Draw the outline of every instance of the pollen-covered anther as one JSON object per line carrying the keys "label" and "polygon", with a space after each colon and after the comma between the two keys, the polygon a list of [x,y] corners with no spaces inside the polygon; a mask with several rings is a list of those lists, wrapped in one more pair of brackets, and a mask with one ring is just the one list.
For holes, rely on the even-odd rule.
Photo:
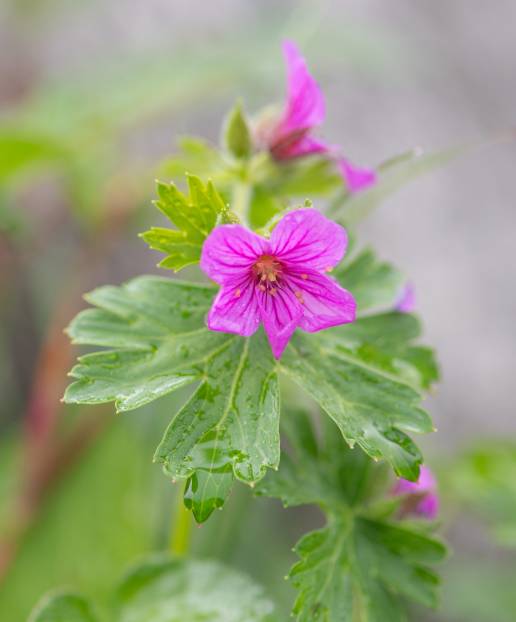
{"label": "pollen-covered anther", "polygon": [[282,271],[282,264],[273,255],[261,255],[253,266],[253,272],[259,281],[261,290],[262,284],[264,287],[269,283],[275,283],[278,281],[278,277]]}
{"label": "pollen-covered anther", "polygon": [[308,275],[304,273],[302,275],[301,273],[301,277],[303,280],[307,280],[308,279]]}
{"label": "pollen-covered anther", "polygon": [[298,299],[301,304],[304,304],[304,300],[303,295],[301,291],[296,291],[295,294],[296,298]]}
{"label": "pollen-covered anther", "polygon": [[237,298],[241,296],[241,289],[239,288],[237,289],[236,289],[235,293],[235,297]]}

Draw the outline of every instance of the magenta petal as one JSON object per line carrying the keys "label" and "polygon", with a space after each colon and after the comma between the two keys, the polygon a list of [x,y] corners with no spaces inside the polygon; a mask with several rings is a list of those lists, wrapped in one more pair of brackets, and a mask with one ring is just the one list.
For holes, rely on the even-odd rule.
{"label": "magenta petal", "polygon": [[279,146],[275,148],[275,156],[280,160],[321,153],[326,153],[328,150],[328,146],[324,143],[312,138],[308,135],[304,135],[288,144],[286,142],[284,146],[279,145]]}
{"label": "magenta petal", "polygon": [[270,252],[270,246],[268,241],[240,225],[235,224],[217,226],[209,235],[204,242],[200,263],[201,269],[214,281],[220,284],[230,283],[237,279],[241,278],[243,273],[248,271],[252,265],[260,255]]}
{"label": "magenta petal", "polygon": [[288,278],[289,284],[297,294],[298,298],[302,301],[303,315],[299,322],[299,327],[308,332],[313,332],[354,321],[356,316],[356,302],[351,294],[330,277],[312,270],[305,270],[301,272],[289,272]]}
{"label": "magenta petal", "polygon": [[439,511],[439,496],[435,493],[427,493],[423,498],[418,504],[415,509],[416,513],[427,518],[431,520],[435,519]]}
{"label": "magenta petal", "polygon": [[248,277],[243,282],[230,285],[226,284],[218,293],[208,314],[207,325],[210,330],[232,333],[247,337],[255,333],[260,323],[260,312],[257,299],[254,293],[254,286]]}
{"label": "magenta petal", "polygon": [[321,271],[332,268],[343,258],[347,245],[347,235],[345,229],[336,223],[328,219],[316,209],[310,208],[305,208],[290,212],[284,216],[274,229],[271,236],[271,247],[273,254],[288,265],[304,266],[308,269]]}
{"label": "magenta petal", "polygon": [[256,294],[260,308],[260,312],[265,331],[269,340],[274,357],[278,359],[280,358],[298,324],[303,312],[302,306],[296,297],[293,291],[286,288],[282,290],[278,289],[276,294],[272,295],[256,290]]}
{"label": "magenta petal", "polygon": [[402,313],[411,313],[415,311],[416,307],[415,291],[413,285],[410,283],[406,283],[402,291],[401,295],[396,304],[395,307],[396,310]]}
{"label": "magenta petal", "polygon": [[283,45],[283,50],[287,67],[287,81],[288,85],[286,110],[283,119],[280,124],[282,134],[309,129],[319,125],[323,122],[325,114],[325,104],[322,92],[314,79],[309,72],[305,61],[294,44],[287,40]]}
{"label": "magenta petal", "polygon": [[348,190],[353,193],[371,187],[376,181],[377,176],[374,170],[357,167],[342,157],[338,162],[341,173],[346,183]]}

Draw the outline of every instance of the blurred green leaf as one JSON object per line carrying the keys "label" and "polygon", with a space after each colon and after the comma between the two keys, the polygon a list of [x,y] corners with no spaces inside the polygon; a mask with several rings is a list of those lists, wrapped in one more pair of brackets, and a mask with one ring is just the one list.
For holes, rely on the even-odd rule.
{"label": "blurred green leaf", "polygon": [[390,264],[379,261],[371,249],[365,249],[351,260],[343,263],[333,272],[333,276],[347,289],[352,293],[357,303],[357,310],[359,314],[372,308],[393,307],[404,280],[403,275]]}
{"label": "blurred green leaf", "polygon": [[197,622],[263,622],[270,621],[274,606],[264,595],[262,588],[255,584],[246,576],[216,562],[209,561],[181,560],[158,557],[141,564],[126,576],[117,593],[117,599],[120,611],[117,621],[122,622]]}
{"label": "blurred green leaf", "polygon": [[0,184],[4,183],[16,174],[24,170],[38,166],[51,164],[63,160],[67,154],[67,150],[58,142],[49,137],[23,131],[10,130],[6,128],[0,128]]}
{"label": "blurred green leaf", "polygon": [[159,198],[155,204],[178,229],[174,230],[161,227],[154,227],[141,235],[151,248],[166,253],[167,257],[160,262],[159,267],[172,269],[177,272],[186,266],[199,262],[203,243],[206,238],[218,222],[229,222],[233,219],[225,203],[210,181],[205,187],[197,176],[188,175],[189,195],[185,195],[173,184],[158,182],[157,186]]}
{"label": "blurred green leaf", "polygon": [[161,176],[171,179],[173,178],[182,177],[187,174],[193,174],[205,178],[213,178],[217,181],[217,172],[222,170],[227,166],[220,152],[214,147],[202,139],[193,137],[183,137],[178,142],[178,146],[179,152],[163,161],[160,167],[160,172]]}
{"label": "blurred green leaf", "polygon": [[46,596],[39,605],[38,604],[30,617],[29,622],[97,622],[97,618],[93,614],[90,604],[81,596],[71,593],[63,593]]}
{"label": "blurred green leaf", "polygon": [[338,622],[365,620],[372,622],[401,622],[407,619],[404,602],[405,597],[431,607],[435,606],[438,577],[428,566],[444,558],[445,548],[440,542],[428,536],[424,528],[406,524],[398,524],[376,517],[371,497],[371,483],[377,475],[377,467],[362,453],[343,448],[335,439],[336,429],[328,429],[324,442],[318,442],[308,418],[302,413],[288,413],[292,420],[286,426],[289,451],[283,455],[279,472],[269,474],[258,486],[257,493],[281,498],[286,505],[318,504],[327,516],[327,526],[304,536],[294,549],[301,559],[290,571],[289,578],[300,591],[293,610],[300,622],[311,622],[316,619]]}
{"label": "blurred green leaf", "polygon": [[332,215],[345,225],[354,225],[364,219],[385,200],[409,182],[423,175],[447,164],[468,150],[464,146],[451,148],[441,151],[423,154],[418,149],[390,160],[378,168],[378,178],[375,184],[369,188],[357,193],[347,195],[337,201],[332,207]]}
{"label": "blurred green leaf", "polygon": [[269,191],[264,187],[259,185],[255,185],[252,190],[252,194],[249,209],[249,218],[250,224],[253,229],[259,229],[265,227],[269,222],[273,218],[281,212],[286,206],[277,196]]}
{"label": "blurred green leaf", "polygon": [[295,197],[303,199],[307,197],[324,197],[343,187],[342,177],[338,172],[333,161],[325,157],[315,155],[295,159],[291,162],[276,164],[275,176],[273,175],[270,182],[270,190],[284,197]]}
{"label": "blurred green leaf", "polygon": [[252,141],[250,131],[243,111],[241,102],[237,102],[228,115],[225,121],[223,133],[224,143],[229,152],[238,159],[248,158],[251,153],[252,147]]}
{"label": "blurred green leaf", "polygon": [[[166,505],[172,501],[167,495],[170,485],[150,461],[149,454],[153,449],[154,433],[145,434],[136,420],[125,418],[104,430],[94,445],[82,454],[80,462],[68,469],[40,509],[37,520],[24,537],[14,561],[0,586],[0,620],[8,622],[26,622],[30,608],[39,599],[40,595],[57,586],[71,584],[82,593],[96,597],[99,605],[104,604],[109,592],[109,587],[119,575],[121,568],[157,545],[156,535],[162,527],[163,516],[167,518]],[[152,430],[155,418],[158,426],[164,413],[160,410],[153,413],[154,417],[148,419],[147,429]],[[18,456],[16,463],[16,474],[22,470],[23,464]],[[3,511],[11,506],[4,502]],[[2,452],[5,460],[5,447]]]}

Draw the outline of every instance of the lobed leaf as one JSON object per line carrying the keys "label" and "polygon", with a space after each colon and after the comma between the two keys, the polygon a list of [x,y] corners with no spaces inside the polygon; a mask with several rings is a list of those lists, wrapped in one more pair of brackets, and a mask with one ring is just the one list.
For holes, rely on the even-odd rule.
{"label": "lobed leaf", "polygon": [[101,287],[86,297],[96,307],[81,312],[67,329],[74,343],[103,347],[107,349],[82,356],[71,372],[74,381],[65,392],[65,402],[92,404],[113,401],[120,412],[137,408],[190,383],[200,382],[192,396],[171,422],[155,454],[170,477],[187,479],[185,501],[198,520],[204,520],[228,497],[234,477],[250,485],[260,480],[268,468],[277,468],[279,460],[279,410],[278,369],[290,377],[315,398],[338,425],[349,444],[357,443],[373,457],[387,459],[398,473],[410,478],[416,478],[421,457],[407,432],[426,432],[432,429],[429,417],[419,406],[421,400],[420,389],[431,381],[432,373],[414,354],[419,352],[411,342],[419,335],[419,324],[413,316],[396,313],[381,314],[360,319],[354,324],[336,328],[313,335],[297,333],[279,364],[274,360],[262,329],[249,339],[208,330],[204,326],[204,319],[216,290],[210,286],[190,284],[158,277],[140,277],[120,287]]}
{"label": "lobed leaf", "polygon": [[334,622],[365,620],[372,622],[403,622],[406,618],[404,601],[405,597],[426,606],[435,606],[438,577],[429,566],[441,560],[445,554],[444,545],[427,534],[422,526],[395,523],[389,517],[377,512],[373,492],[379,477],[378,467],[362,453],[343,448],[336,437],[335,428],[326,426],[324,440],[318,443],[308,416],[302,413],[287,413],[285,429],[289,443],[289,451],[283,454],[279,473],[270,473],[258,486],[258,494],[282,498],[285,505],[317,504],[322,508],[327,518],[327,526],[304,536],[294,549],[301,559],[291,569],[289,577],[299,593],[293,609],[299,621],[306,622],[318,619]]}
{"label": "lobed leaf", "polygon": [[158,266],[172,269],[176,272],[187,266],[199,262],[202,246],[206,238],[218,222],[230,222],[232,217],[222,198],[215,189],[210,181],[205,187],[197,176],[188,175],[189,196],[185,195],[172,183],[157,182],[157,187],[159,198],[155,204],[177,228],[173,230],[162,227],[154,227],[140,235],[152,249],[161,251],[167,255]]}
{"label": "lobed leaf", "polygon": [[296,334],[280,361],[280,369],[313,397],[338,426],[347,442],[352,446],[356,443],[374,459],[386,459],[400,476],[413,480],[417,479],[422,458],[417,447],[407,434],[411,432],[424,433],[432,431],[433,427],[429,415],[420,408],[422,397],[420,391],[434,379],[435,367],[431,367],[425,359],[423,364],[414,357],[414,347],[411,342],[419,333],[419,326],[415,317],[398,313],[387,313],[358,320],[353,324],[339,327],[313,335]]}

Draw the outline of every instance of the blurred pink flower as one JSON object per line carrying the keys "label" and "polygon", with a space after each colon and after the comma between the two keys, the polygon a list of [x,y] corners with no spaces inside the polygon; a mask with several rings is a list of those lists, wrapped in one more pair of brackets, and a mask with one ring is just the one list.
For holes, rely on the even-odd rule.
{"label": "blurred pink flower", "polygon": [[403,514],[412,514],[421,516],[429,519],[433,519],[437,516],[439,509],[439,498],[437,492],[437,482],[432,472],[429,467],[423,465],[420,469],[420,474],[417,482],[413,482],[400,478],[395,485],[392,491],[393,496],[402,496],[406,497],[401,507]]}
{"label": "blurred pink flower", "polygon": [[410,313],[414,312],[416,308],[416,304],[415,289],[412,283],[407,282],[404,286],[400,296],[398,300],[395,305],[395,309],[400,312],[405,313]]}
{"label": "blurred pink flower", "polygon": [[207,318],[208,327],[213,330],[251,336],[263,322],[275,358],[280,357],[297,326],[308,332],[314,332],[337,325],[354,321],[356,305],[352,295],[338,285],[336,281],[326,275],[343,257],[347,246],[347,235],[344,228],[328,219],[315,209],[308,208],[292,211],[285,215],[272,231],[270,241],[238,224],[220,225],[213,230],[204,243],[200,267],[212,280],[222,286],[212,305]]}
{"label": "blurred pink flower", "polygon": [[287,102],[282,116],[272,131],[268,140],[270,152],[278,160],[286,160],[306,155],[318,153],[324,153],[336,161],[348,188],[352,192],[367,188],[375,183],[376,175],[374,171],[356,167],[338,154],[338,149],[318,140],[314,139],[311,135],[312,130],[323,123],[325,116],[325,104],[324,97],[320,88],[309,72],[305,60],[292,42],[287,41],[282,45],[287,67]]}

